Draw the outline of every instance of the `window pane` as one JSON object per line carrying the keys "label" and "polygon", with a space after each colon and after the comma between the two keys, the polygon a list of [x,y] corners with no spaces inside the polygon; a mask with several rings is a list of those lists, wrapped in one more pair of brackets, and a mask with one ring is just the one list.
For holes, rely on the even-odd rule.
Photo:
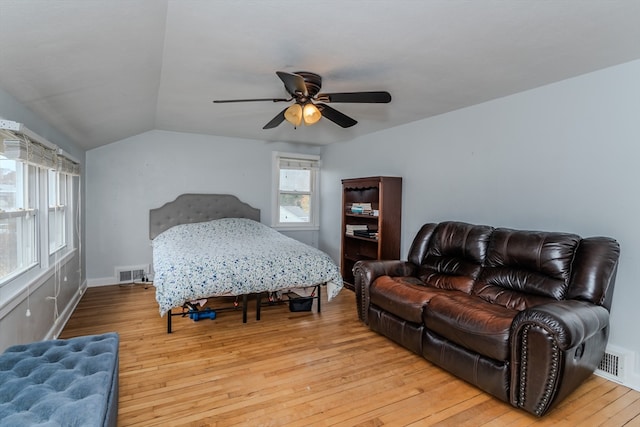
{"label": "window pane", "polygon": [[5,211],[14,210],[17,208],[17,187],[18,179],[17,162],[13,160],[9,160],[0,155],[0,209]]}
{"label": "window pane", "polygon": [[33,212],[19,211],[23,209],[34,208],[33,198],[35,198],[37,178],[36,169],[30,167],[23,163],[0,156],[0,209],[9,213],[0,217],[0,279],[25,269],[37,262],[37,252],[36,229],[37,221]]}
{"label": "window pane", "polygon": [[35,215],[26,215],[23,217],[16,217],[0,219],[0,246],[2,250],[0,253],[0,278],[1,278],[28,267],[35,263],[37,259],[36,243],[35,238],[36,234],[35,229],[36,224]]}
{"label": "window pane", "polygon": [[48,188],[49,210],[48,228],[49,236],[49,253],[52,254],[66,245],[66,208],[65,204],[67,199],[67,175],[58,173],[57,171],[49,171],[48,176]]}
{"label": "window pane", "polygon": [[59,207],[54,209],[49,209],[49,222],[48,226],[49,230],[49,253],[51,254],[66,245],[66,216],[64,207]]}
{"label": "window pane", "polygon": [[58,200],[60,205],[66,205],[67,203],[67,184],[69,176],[65,174],[58,174],[59,184],[59,200]]}
{"label": "window pane", "polygon": [[310,214],[311,204],[309,195],[289,194],[280,194],[280,223],[305,223],[310,221]]}
{"label": "window pane", "polygon": [[58,191],[57,180],[58,174],[52,170],[48,170],[48,205],[51,207],[57,205],[58,197]]}
{"label": "window pane", "polygon": [[284,169],[280,169],[280,191],[288,191],[309,192],[311,188],[311,170]]}

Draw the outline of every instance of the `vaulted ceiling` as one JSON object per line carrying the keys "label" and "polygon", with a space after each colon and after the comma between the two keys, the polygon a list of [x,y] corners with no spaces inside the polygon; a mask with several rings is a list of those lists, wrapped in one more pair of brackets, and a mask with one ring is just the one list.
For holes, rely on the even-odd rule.
{"label": "vaulted ceiling", "polygon": [[[640,0],[564,0],[560,1],[448,0],[254,0],[0,0],[0,87],[82,147],[90,149],[154,129],[188,132],[261,140],[327,144],[407,123],[640,58]],[[346,130],[325,119],[313,126],[296,128],[286,122],[271,130],[261,128],[287,105],[269,102],[214,104],[213,99],[286,97],[284,86],[274,72],[279,70],[291,72],[305,69],[323,76],[322,92],[388,90],[393,98],[390,104],[330,104],[360,122]]]}

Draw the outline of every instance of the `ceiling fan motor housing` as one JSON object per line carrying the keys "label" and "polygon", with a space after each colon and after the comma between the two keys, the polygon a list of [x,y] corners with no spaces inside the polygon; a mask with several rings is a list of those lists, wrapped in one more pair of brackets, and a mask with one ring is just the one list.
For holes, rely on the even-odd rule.
{"label": "ceiling fan motor housing", "polygon": [[321,88],[322,84],[322,77],[315,73],[304,71],[298,71],[293,73],[294,74],[301,76],[304,80],[307,90],[309,98],[316,96],[319,92]]}

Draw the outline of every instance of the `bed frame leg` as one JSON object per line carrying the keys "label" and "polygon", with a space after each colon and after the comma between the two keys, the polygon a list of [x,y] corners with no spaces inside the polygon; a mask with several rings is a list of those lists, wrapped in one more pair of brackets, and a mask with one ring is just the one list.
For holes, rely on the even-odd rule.
{"label": "bed frame leg", "polygon": [[172,333],[172,320],[171,322],[172,314],[172,310],[168,310],[170,311],[166,314],[167,316],[167,333]]}
{"label": "bed frame leg", "polygon": [[242,299],[242,303],[243,319],[243,323],[247,323],[247,312],[248,298],[248,294],[243,294]]}
{"label": "bed frame leg", "polygon": [[317,293],[318,297],[317,304],[317,312],[320,313],[321,313],[321,286],[319,285],[315,288],[317,288]]}
{"label": "bed frame leg", "polygon": [[260,292],[258,292],[256,296],[256,320],[258,321],[260,320],[261,312],[261,297],[262,293]]}

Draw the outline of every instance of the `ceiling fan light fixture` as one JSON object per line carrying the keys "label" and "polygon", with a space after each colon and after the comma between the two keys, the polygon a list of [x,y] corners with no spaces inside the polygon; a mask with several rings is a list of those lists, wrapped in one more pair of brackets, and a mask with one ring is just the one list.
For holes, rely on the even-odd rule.
{"label": "ceiling fan light fixture", "polygon": [[343,128],[348,128],[355,125],[357,121],[326,104],[335,103],[390,103],[391,95],[385,91],[348,92],[330,93],[320,93],[322,78],[317,74],[305,71],[300,71],[292,73],[281,71],[276,71],[277,75],[283,83],[284,87],[290,98],[262,98],[213,100],[214,103],[248,102],[261,101],[284,102],[294,101],[294,104],[282,110],[262,128],[265,129],[272,129],[278,126],[286,120],[296,128],[304,122],[306,126],[315,124],[323,117]]}
{"label": "ceiling fan light fixture", "polygon": [[295,103],[285,110],[284,116],[286,120],[296,127],[300,125],[302,121],[303,117],[303,110],[301,104]]}
{"label": "ceiling fan light fixture", "polygon": [[306,125],[312,125],[318,122],[322,116],[321,112],[319,110],[313,103],[309,102],[304,106],[302,114],[305,124]]}

